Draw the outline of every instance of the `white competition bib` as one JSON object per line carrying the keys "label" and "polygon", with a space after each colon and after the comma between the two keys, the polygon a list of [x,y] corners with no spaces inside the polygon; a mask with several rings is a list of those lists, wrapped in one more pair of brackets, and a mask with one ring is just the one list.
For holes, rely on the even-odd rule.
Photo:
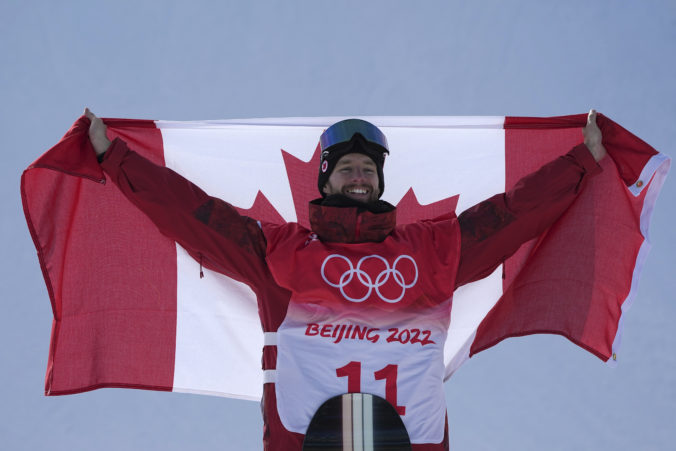
{"label": "white competition bib", "polygon": [[288,430],[304,434],[316,410],[328,399],[334,396],[350,392],[370,393],[384,398],[392,404],[400,415],[413,443],[437,443],[443,441],[445,422],[445,397],[443,389],[443,350],[451,305],[450,301],[425,311],[389,322],[369,317],[367,322],[353,311],[335,314],[315,305],[291,303],[286,318],[277,333],[277,369],[276,390],[278,411],[283,424]]}

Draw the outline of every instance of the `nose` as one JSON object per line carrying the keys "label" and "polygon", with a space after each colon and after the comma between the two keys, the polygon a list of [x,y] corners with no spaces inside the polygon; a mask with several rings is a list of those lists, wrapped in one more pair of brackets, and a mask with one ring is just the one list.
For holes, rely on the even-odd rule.
{"label": "nose", "polygon": [[354,181],[362,180],[362,181],[366,179],[365,171],[364,170],[360,168],[356,168],[353,172],[352,177]]}

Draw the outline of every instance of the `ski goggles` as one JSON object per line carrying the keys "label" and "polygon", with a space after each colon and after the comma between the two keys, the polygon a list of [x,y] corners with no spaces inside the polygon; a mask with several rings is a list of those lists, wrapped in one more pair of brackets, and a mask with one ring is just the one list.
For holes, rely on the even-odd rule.
{"label": "ski goggles", "polygon": [[355,134],[359,134],[369,143],[377,145],[385,149],[386,152],[389,153],[388,143],[386,138],[382,131],[372,124],[366,121],[358,119],[348,119],[336,123],[332,125],[321,134],[320,141],[320,148],[322,153],[331,147],[340,144],[347,143],[352,140]]}

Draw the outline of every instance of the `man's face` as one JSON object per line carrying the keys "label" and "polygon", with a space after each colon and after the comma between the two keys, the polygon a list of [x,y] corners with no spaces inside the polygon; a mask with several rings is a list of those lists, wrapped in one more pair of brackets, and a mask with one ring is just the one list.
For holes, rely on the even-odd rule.
{"label": "man's face", "polygon": [[379,194],[379,182],[376,165],[370,157],[360,153],[350,153],[341,157],[336,164],[323,190],[326,195],[341,194],[358,201],[365,203],[372,202],[378,200]]}

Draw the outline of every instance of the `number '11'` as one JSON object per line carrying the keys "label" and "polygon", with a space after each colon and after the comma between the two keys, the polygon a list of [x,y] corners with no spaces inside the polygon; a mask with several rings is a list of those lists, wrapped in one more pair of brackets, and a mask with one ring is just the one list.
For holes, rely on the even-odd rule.
{"label": "number '11'", "polygon": [[[400,416],[405,415],[405,406],[401,406],[397,405],[397,377],[398,365],[390,364],[379,370],[374,372],[374,376],[375,380],[385,380],[385,389],[386,399],[395,409]],[[336,369],[336,373],[337,377],[347,377],[348,389],[348,393],[357,393],[361,392],[361,362],[353,361],[340,368]]]}

